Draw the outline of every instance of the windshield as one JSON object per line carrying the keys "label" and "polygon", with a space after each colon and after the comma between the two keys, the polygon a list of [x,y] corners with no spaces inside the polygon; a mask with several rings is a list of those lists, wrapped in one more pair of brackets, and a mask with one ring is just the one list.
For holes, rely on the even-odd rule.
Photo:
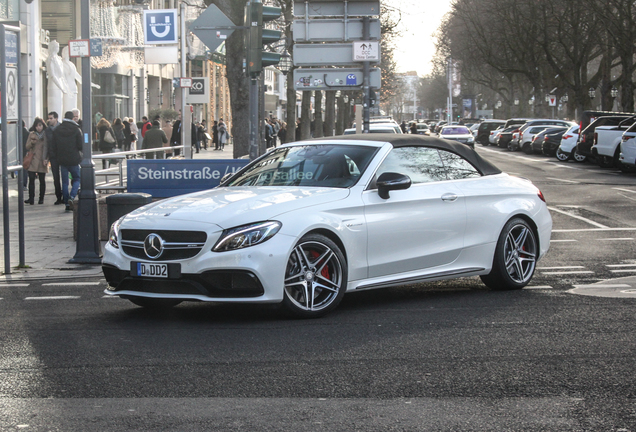
{"label": "windshield", "polygon": [[353,186],[364,172],[377,151],[377,147],[324,144],[320,145],[297,146],[282,148],[272,151],[256,163],[249,166],[247,170],[223,186],[303,186],[347,188]]}
{"label": "windshield", "polygon": [[442,130],[441,134],[444,135],[463,135],[470,134],[470,131],[465,127],[444,127]]}

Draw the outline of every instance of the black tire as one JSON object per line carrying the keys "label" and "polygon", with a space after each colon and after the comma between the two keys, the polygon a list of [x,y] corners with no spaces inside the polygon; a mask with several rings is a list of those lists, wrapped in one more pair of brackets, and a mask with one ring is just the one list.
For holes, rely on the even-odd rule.
{"label": "black tire", "polygon": [[525,154],[529,155],[533,154],[533,150],[532,145],[531,143],[524,143],[522,148]]}
{"label": "black tire", "polygon": [[526,221],[520,218],[514,218],[506,223],[500,235],[497,243],[491,272],[487,275],[482,275],[481,279],[491,290],[512,290],[521,289],[529,283],[536,268],[536,261],[539,251],[534,231]]}
{"label": "black tire", "polygon": [[162,299],[145,297],[133,296],[126,296],[125,298],[132,302],[135,305],[149,309],[156,310],[164,310],[169,309],[181,303],[181,300],[171,299]]}
{"label": "black tire", "polygon": [[567,161],[572,157],[572,153],[568,154],[564,152],[559,148],[557,150],[555,155],[558,160],[562,162],[566,162]]}
{"label": "black tire", "polygon": [[636,166],[632,165],[627,165],[621,162],[619,167],[622,173],[636,173]]}
{"label": "black tire", "polygon": [[611,168],[615,165],[614,164],[613,158],[607,157],[606,156],[598,155],[596,159],[597,159],[598,166],[602,168]]}
{"label": "black tire", "polygon": [[572,153],[572,158],[575,162],[582,163],[586,161],[588,159],[587,156],[579,154],[576,150],[576,148],[575,148]]}
{"label": "black tire", "polygon": [[308,234],[299,240],[290,255],[285,271],[285,282],[282,306],[287,314],[296,318],[318,318],[330,312],[338,306],[346,291],[348,267],[342,251],[331,239],[319,234]]}

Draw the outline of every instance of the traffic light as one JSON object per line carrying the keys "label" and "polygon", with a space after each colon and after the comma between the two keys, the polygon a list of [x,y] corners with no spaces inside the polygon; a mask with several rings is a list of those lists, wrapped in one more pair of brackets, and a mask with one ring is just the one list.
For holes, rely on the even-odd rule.
{"label": "traffic light", "polygon": [[281,8],[275,7],[264,6],[260,3],[252,1],[246,6],[245,13],[245,25],[249,27],[245,40],[247,72],[251,75],[258,75],[264,67],[274,65],[279,63],[281,55],[280,54],[263,50],[264,46],[280,40],[283,32],[275,30],[263,29],[263,23],[278,19],[282,14]]}

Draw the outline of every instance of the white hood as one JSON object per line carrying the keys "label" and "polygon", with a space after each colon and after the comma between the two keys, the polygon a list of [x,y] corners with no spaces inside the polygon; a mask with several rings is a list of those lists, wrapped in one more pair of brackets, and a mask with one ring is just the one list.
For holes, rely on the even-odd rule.
{"label": "white hood", "polygon": [[186,221],[215,224],[224,229],[259,221],[269,220],[279,215],[290,211],[344,199],[349,195],[349,189],[306,187],[224,187],[198,192],[160,201],[143,207],[134,211],[127,216],[125,222],[134,222],[141,225],[153,224],[153,220],[160,219],[162,224],[171,221]]}

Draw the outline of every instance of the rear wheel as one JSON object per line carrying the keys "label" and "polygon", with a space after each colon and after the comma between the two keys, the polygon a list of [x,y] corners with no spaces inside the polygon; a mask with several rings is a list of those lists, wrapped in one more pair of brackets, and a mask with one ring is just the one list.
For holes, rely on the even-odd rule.
{"label": "rear wheel", "polygon": [[582,155],[575,150],[574,148],[572,156],[575,161],[581,163],[586,161],[587,159],[588,158],[584,155]]}
{"label": "rear wheel", "polygon": [[569,160],[570,156],[570,155],[564,152],[559,148],[556,152],[556,158],[560,161],[564,162]]}
{"label": "rear wheel", "polygon": [[538,254],[538,243],[531,227],[526,221],[520,218],[513,218],[504,226],[497,243],[491,273],[481,276],[482,281],[490,288],[494,290],[508,290],[521,289],[529,283],[535,271]]}
{"label": "rear wheel", "polygon": [[597,162],[600,168],[610,168],[614,166],[614,163],[613,158],[601,155],[597,155]]}
{"label": "rear wheel", "polygon": [[333,241],[323,235],[315,234],[310,234],[305,236],[299,241],[289,257],[285,273],[283,306],[286,311],[293,316],[301,318],[316,318],[324,315],[336,308],[345,294],[347,283],[347,263],[341,250]]}
{"label": "rear wheel", "polygon": [[126,296],[125,298],[129,300],[134,304],[148,309],[158,310],[162,310],[169,309],[181,303],[181,300],[169,299],[161,299],[144,297],[134,296]]}
{"label": "rear wheel", "polygon": [[528,142],[526,143],[524,143],[522,148],[525,154],[530,155],[534,152],[533,151],[532,144]]}

